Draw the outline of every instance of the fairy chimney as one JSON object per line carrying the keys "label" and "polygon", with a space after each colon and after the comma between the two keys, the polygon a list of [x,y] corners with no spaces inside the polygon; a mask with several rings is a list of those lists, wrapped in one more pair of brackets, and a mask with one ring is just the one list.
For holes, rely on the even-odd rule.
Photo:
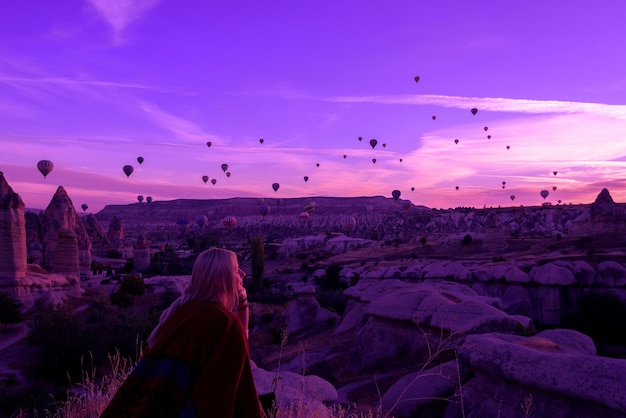
{"label": "fairy chimney", "polygon": [[134,252],[134,264],[136,269],[141,272],[148,270],[150,266],[150,243],[146,238],[143,233],[140,233],[137,242],[136,248]]}
{"label": "fairy chimney", "polygon": [[117,241],[124,239],[124,230],[122,225],[121,220],[118,216],[114,216],[111,221],[109,226],[108,235],[108,239],[114,246]]}
{"label": "fairy chimney", "polygon": [[79,247],[76,232],[71,229],[60,229],[57,236],[56,249],[52,257],[52,263],[55,272],[63,275],[70,279],[75,279],[77,282],[80,278],[79,261]]}
{"label": "fairy chimney", "polygon": [[26,253],[26,235],[24,211],[24,204],[19,195],[13,191],[5,179],[3,173],[0,171],[0,286],[12,286],[20,284],[26,278],[26,266],[27,262]]}
{"label": "fairy chimney", "polygon": [[[43,266],[53,272],[59,272],[64,271],[70,267],[55,265],[55,263],[65,259],[54,253],[57,251],[66,251],[68,243],[64,241],[62,248],[58,248],[60,231],[66,229],[74,231],[76,238],[77,251],[79,259],[79,271],[80,275],[91,276],[91,243],[88,234],[75,209],[71,200],[63,187],[59,186],[49,205],[41,216],[41,224],[43,248]],[[64,232],[63,239],[68,239]]]}

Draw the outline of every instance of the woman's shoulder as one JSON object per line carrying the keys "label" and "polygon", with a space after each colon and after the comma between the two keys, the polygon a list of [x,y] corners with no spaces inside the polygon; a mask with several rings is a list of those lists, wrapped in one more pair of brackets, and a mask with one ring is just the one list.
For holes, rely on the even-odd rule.
{"label": "woman's shoulder", "polygon": [[236,325],[239,321],[234,313],[230,311],[220,303],[209,301],[189,301],[179,308],[181,316],[188,317],[194,317],[198,321],[209,323],[220,324],[224,326],[229,326]]}

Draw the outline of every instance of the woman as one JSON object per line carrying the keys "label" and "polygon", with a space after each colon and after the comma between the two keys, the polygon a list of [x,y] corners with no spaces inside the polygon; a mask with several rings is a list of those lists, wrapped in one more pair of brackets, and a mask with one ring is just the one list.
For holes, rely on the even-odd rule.
{"label": "woman", "polygon": [[[213,247],[199,254],[193,268],[191,279],[183,294],[161,315],[159,323],[147,339],[148,346],[140,361],[119,389],[103,413],[101,417],[262,417],[250,363],[246,334],[248,319],[248,306],[246,292],[243,286],[244,273],[238,266],[236,254],[231,251]],[[231,313],[237,306],[237,315]]]}

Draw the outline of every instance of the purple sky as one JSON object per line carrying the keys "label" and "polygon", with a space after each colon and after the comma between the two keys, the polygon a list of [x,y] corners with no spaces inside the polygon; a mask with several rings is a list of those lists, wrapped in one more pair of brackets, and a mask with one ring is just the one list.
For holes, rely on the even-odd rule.
{"label": "purple sky", "polygon": [[[541,205],[540,189],[549,190],[548,202],[589,203],[606,186],[616,201],[626,202],[626,24],[626,4],[621,0],[596,2],[572,0],[538,1],[285,1],[63,0],[1,1],[0,7],[0,171],[29,208],[45,208],[59,184],[65,187],[77,208],[85,202],[94,213],[107,204],[135,203],[137,195],[152,196],[155,201],[188,198],[339,196],[389,195],[398,188],[404,198],[428,207]],[[38,159],[52,160],[56,166],[45,180],[35,167]],[[128,163],[136,168],[128,179],[121,168]],[[217,179],[216,185],[202,183],[202,175]],[[379,141],[374,150],[368,143],[373,137]],[[219,166],[228,163],[229,178]],[[276,193],[270,185],[281,183]]]}

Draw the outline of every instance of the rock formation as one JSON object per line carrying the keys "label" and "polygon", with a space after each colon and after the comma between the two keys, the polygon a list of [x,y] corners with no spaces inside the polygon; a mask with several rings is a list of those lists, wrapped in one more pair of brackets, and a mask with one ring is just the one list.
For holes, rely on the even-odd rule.
{"label": "rock formation", "polygon": [[26,235],[24,211],[24,204],[19,195],[13,191],[5,179],[3,173],[0,171],[0,286],[12,286],[18,284],[24,280],[26,273],[27,256],[26,253]]}
{"label": "rock formation", "polygon": [[150,244],[143,234],[140,234],[137,240],[136,247],[134,253],[134,266],[137,271],[143,272],[149,269],[151,262]]}
{"label": "rock formation", "polygon": [[113,248],[107,234],[101,226],[95,216],[90,213],[83,221],[84,225],[92,244],[91,251],[93,256],[101,257],[105,257],[108,252]]}
{"label": "rock formation", "polygon": [[[77,243],[77,251],[79,259],[79,270],[78,274],[87,277],[91,276],[91,242],[84,226],[75,210],[72,202],[64,188],[59,186],[49,205],[41,216],[42,236],[44,251],[43,267],[53,272],[67,272],[73,268],[73,261],[67,260],[55,254],[59,241],[61,230],[71,230],[75,232]],[[63,233],[64,249],[67,244],[67,233]],[[64,260],[70,263],[69,265],[58,264],[64,262]]]}

